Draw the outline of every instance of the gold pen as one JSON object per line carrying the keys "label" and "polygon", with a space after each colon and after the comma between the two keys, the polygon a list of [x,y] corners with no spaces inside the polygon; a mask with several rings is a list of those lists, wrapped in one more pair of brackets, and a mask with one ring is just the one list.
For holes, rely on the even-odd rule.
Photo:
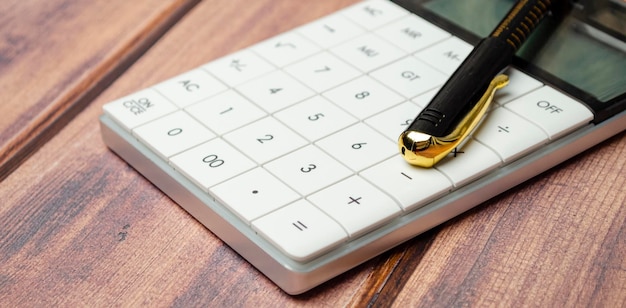
{"label": "gold pen", "polygon": [[512,62],[515,53],[520,47],[538,24],[549,11],[553,4],[567,0],[519,0],[511,9],[489,36],[481,40],[426,107],[400,136],[398,142],[401,155],[411,164],[423,167],[432,167],[457,147],[459,147],[478,125],[486,113],[494,97],[496,91],[508,84],[508,77],[500,73]]}

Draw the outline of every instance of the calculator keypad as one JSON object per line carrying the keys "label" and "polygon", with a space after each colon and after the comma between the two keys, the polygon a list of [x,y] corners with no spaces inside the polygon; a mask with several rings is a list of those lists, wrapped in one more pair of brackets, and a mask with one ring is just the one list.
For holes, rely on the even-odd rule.
{"label": "calculator keypad", "polygon": [[397,139],[472,49],[471,45],[388,1],[368,0],[357,4],[286,33],[282,34],[178,76],[105,105],[105,114],[190,181],[282,252],[296,261],[306,262],[416,210],[441,197],[589,122],[593,116],[586,107],[515,69],[507,69],[511,83],[496,94],[494,107],[488,117],[467,143],[453,151],[434,168],[422,169],[408,165],[397,152]]}

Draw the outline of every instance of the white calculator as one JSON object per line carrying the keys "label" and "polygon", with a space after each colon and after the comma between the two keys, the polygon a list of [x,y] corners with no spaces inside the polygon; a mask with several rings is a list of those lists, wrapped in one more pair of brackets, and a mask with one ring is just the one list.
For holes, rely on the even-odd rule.
{"label": "white calculator", "polygon": [[[471,139],[431,169],[408,165],[398,152],[398,137],[479,41],[514,4],[509,0],[454,1],[448,0],[366,0],[147,88],[106,104],[100,120],[103,139],[111,149],[287,293],[300,294],[436,226],[626,129],[626,51],[623,33],[592,18],[597,11],[616,5],[616,1],[599,1],[589,9],[582,0],[563,20],[544,22],[553,35],[535,40],[543,45],[539,54],[523,49],[506,72],[512,82],[496,94],[495,105]],[[571,47],[566,55],[554,56],[564,44]],[[487,6],[501,9],[483,10]]]}

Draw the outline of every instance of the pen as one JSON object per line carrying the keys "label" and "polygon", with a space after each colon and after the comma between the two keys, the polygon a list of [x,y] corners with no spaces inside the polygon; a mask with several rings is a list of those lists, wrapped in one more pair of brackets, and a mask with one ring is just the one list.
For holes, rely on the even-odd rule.
{"label": "pen", "polygon": [[402,156],[411,164],[423,167],[431,167],[445,157],[453,150],[463,144],[466,138],[479,124],[489,107],[497,90],[508,84],[508,77],[500,73],[511,63],[515,53],[550,9],[552,4],[565,0],[519,0],[511,9],[489,36],[481,40],[425,108],[399,137],[398,144]]}

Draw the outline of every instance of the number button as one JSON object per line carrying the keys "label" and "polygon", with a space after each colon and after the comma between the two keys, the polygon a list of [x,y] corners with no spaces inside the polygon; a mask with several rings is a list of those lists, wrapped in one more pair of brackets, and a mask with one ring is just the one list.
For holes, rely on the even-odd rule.
{"label": "number button", "polygon": [[327,188],[308,197],[307,199],[340,223],[348,232],[351,237],[356,237],[399,215],[401,211],[396,202],[389,197],[384,193],[361,178],[357,176],[353,176]]}
{"label": "number button", "polygon": [[304,262],[314,258],[343,242],[347,239],[347,235],[340,225],[306,200],[300,200],[296,202],[258,219],[252,222],[252,227],[261,235],[294,260]]}
{"label": "number button", "polygon": [[256,79],[237,88],[240,92],[269,113],[273,113],[280,110],[311,97],[316,94],[312,90],[281,71],[276,72],[263,76],[262,78]]}
{"label": "number button", "polygon": [[267,169],[302,195],[307,195],[334,183],[350,175],[352,172],[347,168],[314,146],[311,145],[300,149],[265,165],[266,170]]}
{"label": "number button", "polygon": [[316,91],[321,92],[328,90],[337,85],[348,81],[360,75],[358,70],[342,61],[336,57],[327,52],[322,52],[318,54],[291,65],[286,67],[285,71]]}
{"label": "number button", "polygon": [[267,117],[225,135],[224,138],[230,143],[237,147],[240,151],[244,153],[260,164],[263,164],[278,157],[282,156],[307,144],[306,140],[288,128],[272,117]]}
{"label": "number button", "polygon": [[263,117],[266,113],[245,98],[234,91],[230,90],[221,94],[188,107],[185,109],[202,123],[220,135],[245,125]]}
{"label": "number button", "polygon": [[306,101],[291,107],[276,114],[275,117],[302,135],[310,141],[314,141],[346,127],[356,122],[356,119],[347,113],[320,96],[316,96]]}
{"label": "number button", "polygon": [[405,102],[377,115],[365,120],[364,122],[391,140],[397,142],[399,136],[408,126],[413,121],[413,117],[419,113],[422,108],[411,102]]}
{"label": "number button", "polygon": [[319,141],[316,144],[332,156],[355,171],[359,171],[390,157],[398,154],[396,144],[362,123],[357,124]]}
{"label": "number button", "polygon": [[230,178],[242,173],[256,166],[250,159],[233,148],[224,141],[220,139],[214,139],[177,155],[172,157],[170,161],[174,168],[184,174],[196,184],[206,191],[211,187]]}
{"label": "number button", "polygon": [[364,119],[379,112],[402,102],[404,98],[398,94],[379,83],[368,76],[363,76],[359,78],[342,85],[323,94],[327,98],[359,119]]}
{"label": "number button", "polygon": [[133,133],[144,143],[151,148],[162,157],[166,159],[171,156],[215,137],[215,134],[199,123],[183,111],[179,111],[133,129]]}

